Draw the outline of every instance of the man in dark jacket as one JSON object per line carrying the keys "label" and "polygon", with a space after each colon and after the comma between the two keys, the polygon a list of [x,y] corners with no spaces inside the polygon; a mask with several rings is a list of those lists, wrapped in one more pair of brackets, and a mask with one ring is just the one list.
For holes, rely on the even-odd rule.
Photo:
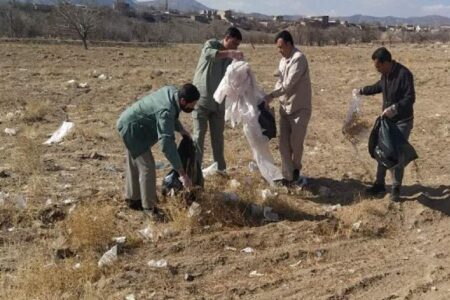
{"label": "man in dark jacket", "polygon": [[[366,86],[360,89],[360,95],[366,95],[383,94],[382,117],[390,118],[396,125],[407,141],[413,126],[413,120],[414,116],[413,107],[415,100],[414,82],[412,73],[404,66],[392,59],[391,54],[386,48],[382,47],[376,50],[372,55],[372,59],[377,70],[381,74],[381,78],[378,82],[371,86]],[[366,192],[371,195],[377,195],[385,192],[385,182],[386,168],[380,163],[378,163],[376,180],[372,187],[368,188]],[[400,166],[393,169],[393,181],[391,193],[391,200],[395,201],[399,201],[400,197],[400,189],[402,182],[404,171],[404,167]]]}
{"label": "man in dark jacket", "polygon": [[117,123],[117,127],[125,145],[127,158],[125,180],[125,197],[130,207],[136,209],[143,209],[148,216],[157,218],[159,214],[156,204],[157,199],[156,192],[156,173],[154,160],[151,149],[158,141],[162,151],[173,167],[180,174],[180,179],[185,187],[191,186],[191,180],[183,167],[175,141],[175,130],[184,135],[191,136],[183,127],[179,119],[180,110],[188,113],[192,112],[200,96],[199,92],[193,84],[185,84],[181,89],[171,86],[167,86],[145,96],[126,109],[121,115]]}

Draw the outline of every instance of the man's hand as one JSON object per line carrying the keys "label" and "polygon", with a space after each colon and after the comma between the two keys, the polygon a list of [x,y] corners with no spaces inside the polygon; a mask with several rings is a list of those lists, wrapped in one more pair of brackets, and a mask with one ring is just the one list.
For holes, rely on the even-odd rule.
{"label": "man's hand", "polygon": [[180,180],[182,183],[184,188],[190,188],[192,186],[192,182],[188,175],[186,174],[182,174],[184,175],[180,175]]}
{"label": "man's hand", "polygon": [[239,60],[243,60],[244,58],[243,52],[242,52],[238,50],[227,50],[227,57],[233,59]]}
{"label": "man's hand", "polygon": [[272,95],[270,93],[264,96],[264,100],[266,103],[266,105],[269,105],[272,101],[274,99]]}
{"label": "man's hand", "polygon": [[381,116],[384,117],[390,118],[394,117],[397,113],[397,111],[395,105],[390,105],[392,106],[387,107],[383,112]]}
{"label": "man's hand", "polygon": [[192,139],[192,136],[191,135],[187,130],[183,129],[179,132],[182,136],[186,136],[190,139]]}

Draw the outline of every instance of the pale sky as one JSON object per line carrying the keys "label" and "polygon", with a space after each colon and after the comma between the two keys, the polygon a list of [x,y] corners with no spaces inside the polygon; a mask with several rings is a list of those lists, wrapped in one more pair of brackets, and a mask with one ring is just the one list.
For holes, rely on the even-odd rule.
{"label": "pale sky", "polygon": [[430,15],[438,15],[450,17],[450,0],[349,0],[196,0],[199,2],[213,9],[230,9],[247,13],[256,12],[268,15],[318,15],[341,16],[347,16],[359,14],[382,17],[387,16],[406,17],[410,17]]}

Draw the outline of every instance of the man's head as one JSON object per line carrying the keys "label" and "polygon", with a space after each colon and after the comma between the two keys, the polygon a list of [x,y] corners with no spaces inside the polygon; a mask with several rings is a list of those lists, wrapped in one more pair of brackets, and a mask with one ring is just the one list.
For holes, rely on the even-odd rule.
{"label": "man's head", "polygon": [[200,96],[200,94],[198,90],[193,84],[188,83],[184,85],[183,85],[181,89],[179,91],[179,101],[180,107],[183,111],[187,113],[191,113],[194,109],[197,102]]}
{"label": "man's head", "polygon": [[379,47],[372,55],[372,59],[374,63],[374,65],[378,72],[379,72],[384,75],[388,74],[390,72],[392,65],[392,60],[391,53],[384,47]]}
{"label": "man's head", "polygon": [[236,50],[240,44],[242,40],[242,36],[240,31],[235,27],[229,27],[225,33],[225,36],[223,42],[223,46],[224,46],[226,50]]}
{"label": "man's head", "polygon": [[276,46],[277,44],[278,51],[284,58],[288,58],[291,55],[294,44],[292,36],[287,30],[283,30],[276,35],[275,40]]}

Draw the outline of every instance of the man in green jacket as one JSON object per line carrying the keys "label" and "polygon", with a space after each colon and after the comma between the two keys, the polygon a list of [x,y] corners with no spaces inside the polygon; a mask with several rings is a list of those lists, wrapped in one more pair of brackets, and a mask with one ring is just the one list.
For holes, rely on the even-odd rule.
{"label": "man in green jacket", "polygon": [[[224,117],[225,113],[224,102],[220,105],[214,100],[213,95],[224,75],[228,66],[234,59],[243,60],[243,53],[237,49],[242,39],[242,35],[238,29],[234,27],[229,27],[226,32],[223,40],[211,39],[204,44],[195,73],[193,83],[198,87],[200,94],[200,98],[196,107],[193,113],[193,138],[203,153],[204,147],[204,141],[207,129],[209,123],[212,148],[214,161],[218,163],[218,169],[225,172],[226,166],[224,155],[224,132],[225,122]],[[199,161],[202,162],[202,156]]]}
{"label": "man in green jacket", "polygon": [[177,151],[177,146],[175,140],[175,131],[190,136],[184,128],[178,118],[181,110],[187,113],[192,113],[200,95],[196,87],[191,84],[185,84],[181,89],[171,86],[167,86],[145,96],[126,109],[121,115],[117,123],[117,127],[126,147],[126,161],[125,196],[129,206],[134,209],[143,209],[149,216],[158,216],[156,189],[156,170],[151,148],[159,141],[162,151],[174,169],[178,171],[181,181],[185,187],[191,187],[191,179],[187,176]]}

